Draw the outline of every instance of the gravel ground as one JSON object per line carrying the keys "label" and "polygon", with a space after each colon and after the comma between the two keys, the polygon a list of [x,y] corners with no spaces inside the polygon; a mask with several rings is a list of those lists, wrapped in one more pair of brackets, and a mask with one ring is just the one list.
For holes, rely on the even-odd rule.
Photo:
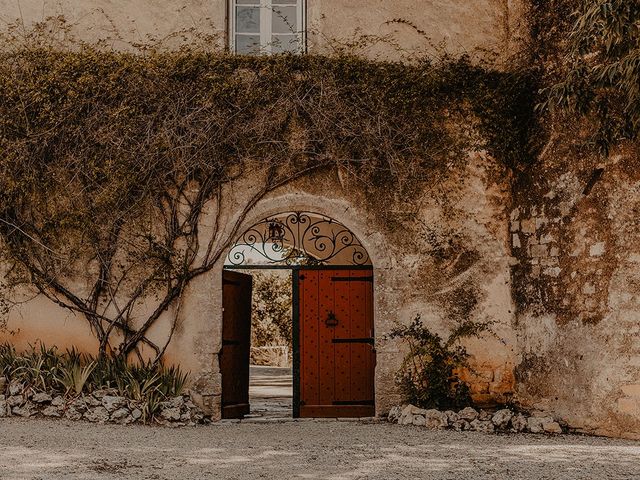
{"label": "gravel ground", "polygon": [[0,421],[0,478],[4,480],[25,479],[243,479],[330,479],[334,480],[367,479],[448,479],[455,480],[506,479],[529,480],[595,479],[640,479],[640,443],[636,442],[577,436],[487,435],[478,433],[434,432],[418,427],[404,427],[384,423],[368,424],[328,421],[222,424],[201,427],[173,429],[137,426],[116,426],[64,421],[5,419]]}

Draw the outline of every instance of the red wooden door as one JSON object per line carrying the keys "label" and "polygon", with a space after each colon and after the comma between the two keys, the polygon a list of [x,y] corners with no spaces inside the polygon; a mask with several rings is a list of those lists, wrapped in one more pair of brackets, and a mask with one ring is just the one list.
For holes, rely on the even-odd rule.
{"label": "red wooden door", "polygon": [[220,368],[222,376],[222,418],[241,418],[250,412],[249,397],[249,378],[252,283],[252,276],[232,271],[223,270],[223,321],[222,348],[220,356]]}
{"label": "red wooden door", "polygon": [[371,416],[375,415],[374,398],[374,379],[375,359],[373,321],[373,278],[371,270],[341,270],[337,269],[307,270],[299,271],[299,325],[300,345],[299,416],[304,417],[356,417]]}

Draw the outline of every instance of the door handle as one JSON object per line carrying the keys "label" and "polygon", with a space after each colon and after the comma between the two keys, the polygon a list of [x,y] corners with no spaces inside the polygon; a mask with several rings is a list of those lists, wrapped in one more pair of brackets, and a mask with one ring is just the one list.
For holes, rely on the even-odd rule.
{"label": "door handle", "polygon": [[331,310],[328,314],[327,318],[325,321],[325,325],[328,327],[334,327],[338,325],[338,321],[335,315]]}

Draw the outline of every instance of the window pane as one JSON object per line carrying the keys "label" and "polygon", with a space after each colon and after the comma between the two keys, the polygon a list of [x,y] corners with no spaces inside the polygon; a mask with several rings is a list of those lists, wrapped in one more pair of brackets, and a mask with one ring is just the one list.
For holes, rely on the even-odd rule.
{"label": "window pane", "polygon": [[259,54],[261,49],[260,48],[260,35],[236,35],[236,52],[240,54]]}
{"label": "window pane", "polygon": [[280,33],[284,34],[289,33],[295,33],[298,31],[297,22],[297,8],[293,6],[282,7],[274,6],[272,15],[273,21],[272,29],[273,33]]}
{"label": "window pane", "polygon": [[272,40],[272,53],[295,52],[300,52],[300,46],[299,39],[297,35],[273,35]]}
{"label": "window pane", "polygon": [[237,7],[236,12],[236,32],[241,33],[260,33],[260,7]]}

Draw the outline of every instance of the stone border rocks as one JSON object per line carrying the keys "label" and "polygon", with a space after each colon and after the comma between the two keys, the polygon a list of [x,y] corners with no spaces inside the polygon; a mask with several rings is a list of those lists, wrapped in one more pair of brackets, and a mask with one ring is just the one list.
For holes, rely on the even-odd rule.
{"label": "stone border rocks", "polygon": [[470,407],[465,408],[457,412],[451,410],[443,411],[432,409],[422,409],[413,405],[395,406],[389,412],[388,421],[402,425],[408,425],[423,426],[429,429],[453,429],[459,431],[476,431],[486,433],[500,432],[562,434],[563,430],[559,423],[549,416],[531,416],[515,412],[506,408],[491,412],[484,410],[479,411]]}
{"label": "stone border rocks", "polygon": [[121,396],[116,389],[107,389],[97,390],[91,393],[73,397],[64,397],[60,395],[43,392],[36,392],[22,384],[17,382],[11,382],[1,391],[6,394],[0,394],[0,417],[18,416],[26,418],[33,417],[65,418],[72,420],[83,420],[96,423],[114,423],[118,424],[151,423],[169,426],[190,426],[211,422],[192,401],[188,394],[170,398],[161,403],[152,421],[145,422],[144,415],[144,403]]}

